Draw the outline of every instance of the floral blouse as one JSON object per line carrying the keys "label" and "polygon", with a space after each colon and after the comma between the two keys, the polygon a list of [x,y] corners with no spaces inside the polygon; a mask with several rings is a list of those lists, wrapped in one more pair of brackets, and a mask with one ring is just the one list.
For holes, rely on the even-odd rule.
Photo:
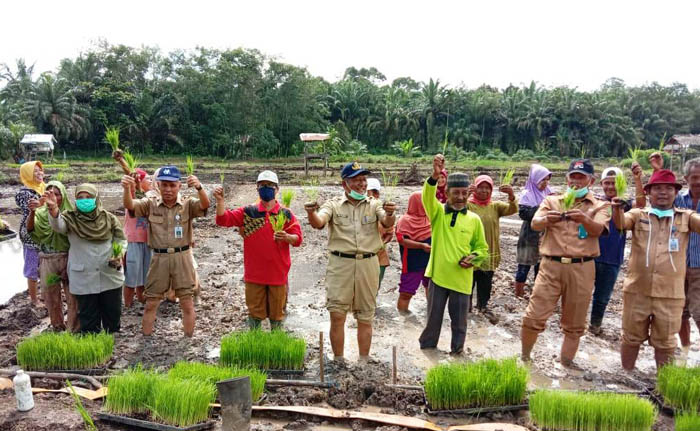
{"label": "floral blouse", "polygon": [[34,199],[39,199],[41,196],[36,191],[22,186],[15,196],[16,205],[22,210],[22,217],[20,225],[19,236],[22,243],[27,247],[39,250],[41,249],[40,245],[36,244],[27,230],[27,220],[30,213],[29,202]]}

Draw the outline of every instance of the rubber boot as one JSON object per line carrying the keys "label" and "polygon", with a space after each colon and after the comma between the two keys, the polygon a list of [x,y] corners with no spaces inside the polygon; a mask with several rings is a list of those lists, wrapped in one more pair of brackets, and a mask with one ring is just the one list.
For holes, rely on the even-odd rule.
{"label": "rubber boot", "polygon": [[538,337],[538,333],[530,329],[523,327],[521,330],[521,345],[522,347],[521,358],[523,362],[531,362],[531,353],[534,346],[536,342]]}
{"label": "rubber boot", "polygon": [[247,322],[250,329],[259,329],[261,325],[261,320],[250,317],[248,317]]}
{"label": "rubber boot", "polygon": [[283,329],[283,321],[270,320],[270,325],[272,330],[279,330]]}
{"label": "rubber boot", "polygon": [[639,345],[636,346],[632,345],[622,344],[620,348],[621,362],[623,369],[630,371],[634,370],[640,347]]}
{"label": "rubber boot", "polygon": [[565,336],[561,347],[560,360],[561,364],[567,367],[571,367],[573,365],[573,361],[578,349],[579,345],[580,337]]}
{"label": "rubber boot", "polygon": [[690,336],[691,332],[690,319],[688,318],[683,318],[682,320],[681,327],[678,333],[681,342],[681,346],[685,347],[686,346],[690,346],[691,342]]}
{"label": "rubber boot", "polygon": [[412,298],[412,297],[413,296],[408,293],[402,292],[400,292],[400,296],[399,296],[397,304],[397,308],[399,312],[404,313],[409,312],[409,305]]}
{"label": "rubber boot", "polygon": [[518,297],[523,297],[525,294],[525,287],[526,283],[524,282],[515,282],[514,285],[515,295]]}
{"label": "rubber boot", "polygon": [[671,364],[673,363],[674,355],[674,349],[666,350],[668,349],[655,349],[654,353],[656,364],[657,370],[657,374],[664,365]]}

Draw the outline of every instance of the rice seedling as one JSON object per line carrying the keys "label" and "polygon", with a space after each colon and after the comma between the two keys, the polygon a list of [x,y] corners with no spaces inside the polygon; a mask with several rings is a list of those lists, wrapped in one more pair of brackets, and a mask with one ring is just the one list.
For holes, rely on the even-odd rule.
{"label": "rice seedling", "polygon": [[185,171],[187,175],[188,176],[189,176],[193,175],[195,167],[194,161],[190,155],[189,154],[186,158],[186,167]]}
{"label": "rice seedling", "polygon": [[569,188],[562,198],[562,208],[565,212],[573,208],[575,202],[576,196],[576,189],[574,188]]}
{"label": "rice seedling", "polygon": [[227,367],[207,364],[196,362],[186,362],[182,361],[175,364],[175,366],[169,370],[168,377],[178,379],[194,379],[207,382],[215,385],[219,381],[239,377],[246,376],[250,377],[251,394],[254,401],[259,399],[262,395],[267,377],[265,373],[257,369],[247,368]]}
{"label": "rice seedling", "polygon": [[116,414],[124,414],[143,413],[147,412],[152,404],[155,387],[158,383],[163,381],[166,377],[150,370],[143,370],[140,365],[124,372],[118,375],[110,377],[108,381],[108,392],[106,397],[105,408],[109,411]]}
{"label": "rice seedling", "polygon": [[63,182],[65,177],[65,172],[61,170],[61,171],[58,172],[55,179],[56,181]]}
{"label": "rice seedling", "polygon": [[618,173],[615,178],[615,187],[618,199],[624,199],[627,191],[628,186],[626,178],[624,173]]}
{"label": "rice seedling", "polygon": [[225,175],[222,171],[219,176],[221,185],[223,186],[225,181]]}
{"label": "rice seedling", "polygon": [[636,162],[638,163],[641,152],[641,147],[642,146],[638,145],[634,147],[630,147],[628,150],[630,160],[631,159]]}
{"label": "rice seedling", "polygon": [[268,332],[257,330],[233,333],[223,337],[221,342],[220,363],[225,366],[252,367],[272,370],[276,369],[297,370],[303,369],[306,350],[306,342],[301,338],[294,337],[281,330],[275,330]]}
{"label": "rice seedling", "polygon": [[539,428],[551,430],[591,431],[649,431],[656,420],[657,411],[651,402],[633,395],[608,393],[589,393],[551,390],[539,390],[530,394],[529,400],[530,412],[532,418]]}
{"label": "rice seedling", "polygon": [[131,172],[134,172],[138,167],[140,163],[140,162],[133,154],[126,150],[124,150],[122,154],[122,156],[127,166]]}
{"label": "rice seedling", "polygon": [[75,407],[78,411],[82,418],[85,425],[86,431],[97,431],[97,427],[95,426],[94,422],[85,408],[82,403],[79,396],[75,391],[69,380],[66,380],[66,384],[70,391],[75,403]]}
{"label": "rice seedling", "polygon": [[292,200],[294,199],[295,195],[295,191],[290,189],[285,189],[281,194],[282,206],[286,208],[290,208]]}
{"label": "rice seedling", "polygon": [[700,405],[700,368],[696,367],[687,368],[670,365],[666,365],[659,372],[657,380],[657,391],[664,397],[665,403],[678,409],[693,412],[697,412]]}
{"label": "rice seedling", "polygon": [[487,359],[472,363],[463,363],[441,364],[429,369],[424,384],[426,398],[431,408],[437,410],[449,410],[475,407],[502,406],[520,404],[524,399],[529,373],[526,368],[518,365],[515,357],[501,360]]}
{"label": "rice seedling", "polygon": [[184,427],[192,425],[206,421],[209,417],[210,405],[216,398],[216,386],[208,382],[191,379],[184,380],[174,379],[165,379],[157,382],[154,388],[152,402],[150,406],[150,411],[152,416],[169,424]]}
{"label": "rice seedling", "polygon": [[47,275],[46,284],[48,286],[53,286],[61,283],[62,279],[58,274],[54,273],[51,273]]}
{"label": "rice seedling", "polygon": [[307,186],[303,188],[304,195],[305,194],[311,203],[316,203],[318,200],[320,192],[319,187],[319,182],[318,178],[314,177],[306,181]]}
{"label": "rice seedling", "polygon": [[393,202],[395,195],[396,190],[395,189],[398,183],[399,177],[395,174],[393,175],[386,172],[382,168],[381,172],[382,176],[382,182],[384,186],[384,190],[383,195],[385,202]]}
{"label": "rice seedling", "polygon": [[69,370],[84,369],[100,365],[107,361],[113,353],[114,339],[112,335],[104,333],[79,335],[64,332],[60,333],[46,333],[26,338],[16,346],[18,364],[25,370]]}
{"label": "rice seedling", "polygon": [[120,258],[123,254],[123,245],[119,242],[113,242],[112,245],[112,258],[116,259]]}
{"label": "rice seedling", "polygon": [[664,149],[666,145],[666,138],[667,134],[666,131],[660,140],[658,151],[664,151]]}
{"label": "rice seedling", "polygon": [[274,232],[280,232],[284,230],[284,226],[287,220],[287,218],[284,212],[279,210],[278,214],[274,215],[270,215],[270,222],[272,226]]}
{"label": "rice seedling", "polygon": [[499,183],[501,185],[511,185],[512,183],[515,171],[516,170],[511,168],[501,175]]}
{"label": "rice seedling", "polygon": [[675,431],[695,431],[700,430],[700,418],[697,414],[693,414],[683,413],[685,414],[675,415]]}
{"label": "rice seedling", "polygon": [[106,128],[105,139],[113,150],[113,152],[119,150],[119,128]]}

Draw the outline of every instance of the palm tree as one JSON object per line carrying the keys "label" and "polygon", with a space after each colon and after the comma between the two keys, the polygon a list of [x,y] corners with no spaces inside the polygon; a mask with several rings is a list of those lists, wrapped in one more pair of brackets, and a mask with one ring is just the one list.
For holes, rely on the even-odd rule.
{"label": "palm tree", "polygon": [[35,122],[37,129],[52,132],[57,139],[79,139],[87,136],[89,129],[89,123],[84,112],[77,104],[71,88],[66,80],[54,77],[51,73],[43,73],[29,92],[24,112]]}
{"label": "palm tree", "polygon": [[423,136],[424,148],[430,146],[434,126],[438,116],[444,114],[442,108],[448,95],[447,89],[443,86],[441,86],[439,80],[434,80],[430,78],[429,82],[423,86],[419,94],[418,105],[414,113],[418,116],[418,120]]}

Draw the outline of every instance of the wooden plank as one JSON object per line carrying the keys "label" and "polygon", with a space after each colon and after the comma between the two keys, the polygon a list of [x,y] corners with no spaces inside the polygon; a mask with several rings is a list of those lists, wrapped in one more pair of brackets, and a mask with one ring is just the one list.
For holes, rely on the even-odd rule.
{"label": "wooden plank", "polygon": [[[97,390],[92,390],[80,387],[74,386],[73,387],[76,393],[76,394],[83,398],[87,399],[92,400],[100,399],[105,397],[107,393],[107,388],[105,387],[101,388]],[[71,394],[70,389],[66,388],[56,389],[32,388],[32,393],[60,393]]]}
{"label": "wooden plank", "polygon": [[528,431],[528,428],[521,426],[513,424],[505,423],[485,423],[483,424],[460,425],[448,427],[447,431]]}

